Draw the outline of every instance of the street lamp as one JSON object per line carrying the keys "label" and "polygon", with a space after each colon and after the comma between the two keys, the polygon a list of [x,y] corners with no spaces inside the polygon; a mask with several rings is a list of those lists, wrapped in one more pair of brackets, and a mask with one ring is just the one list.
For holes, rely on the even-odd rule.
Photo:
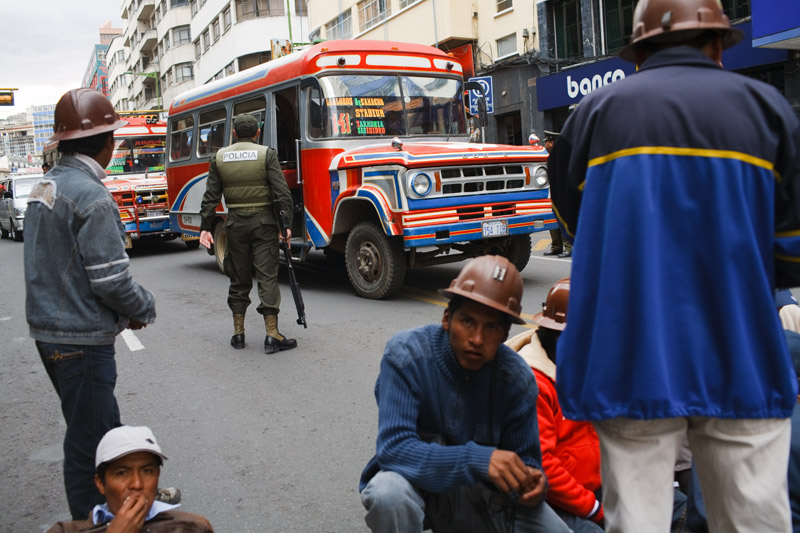
{"label": "street lamp", "polygon": [[162,101],[160,87],[160,79],[159,72],[145,72],[139,73],[131,71],[125,71],[124,74],[130,74],[142,76],[155,79],[157,96],[159,111],[163,111]]}

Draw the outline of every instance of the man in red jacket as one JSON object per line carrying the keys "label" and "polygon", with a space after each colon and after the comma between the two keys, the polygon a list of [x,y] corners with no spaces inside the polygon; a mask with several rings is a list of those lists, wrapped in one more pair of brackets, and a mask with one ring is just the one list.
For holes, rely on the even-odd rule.
{"label": "man in red jacket", "polygon": [[563,417],[555,389],[556,367],[555,363],[556,341],[566,325],[566,315],[570,284],[569,277],[555,283],[548,293],[543,312],[536,315],[533,320],[540,325],[538,329],[521,333],[505,343],[517,351],[532,368],[539,388],[537,410],[543,466],[549,482],[549,487],[546,500],[574,532],[603,532],[603,507],[598,497],[602,485],[599,439],[591,424],[584,421],[570,421]]}

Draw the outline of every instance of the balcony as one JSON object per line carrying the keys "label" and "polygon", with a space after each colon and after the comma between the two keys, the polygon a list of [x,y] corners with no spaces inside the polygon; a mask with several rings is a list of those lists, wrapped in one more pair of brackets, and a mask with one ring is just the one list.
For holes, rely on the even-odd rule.
{"label": "balcony", "polygon": [[136,10],[136,19],[140,21],[148,21],[153,13],[155,8],[155,0],[140,0],[140,4],[138,6]]}
{"label": "balcony", "polygon": [[141,52],[149,52],[155,49],[158,41],[157,36],[157,31],[153,28],[142,33],[139,42],[139,48]]}

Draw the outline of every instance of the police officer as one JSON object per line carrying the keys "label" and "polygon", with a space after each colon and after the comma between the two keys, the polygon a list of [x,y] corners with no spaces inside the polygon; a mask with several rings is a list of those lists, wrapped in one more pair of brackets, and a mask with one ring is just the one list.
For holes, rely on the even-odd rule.
{"label": "police officer", "polygon": [[[558,228],[553,230],[549,230],[551,238],[551,243],[550,248],[542,255],[549,256],[555,255],[561,258],[568,258],[572,256],[572,244],[564,239],[560,229]],[[560,134],[552,131],[544,130],[544,139],[545,137],[544,147],[548,153],[551,151],[556,140]]]}
{"label": "police officer", "polygon": [[[281,300],[277,279],[279,260],[279,227],[273,211],[273,201],[285,206],[289,219],[286,224],[291,228],[291,195],[279,165],[275,149],[256,144],[261,131],[257,120],[250,114],[239,114],[233,120],[235,144],[218,151],[210,163],[206,190],[201,203],[201,228],[200,243],[208,249],[214,242],[212,234],[216,207],[224,195],[228,211],[225,227],[228,245],[225,253],[224,270],[230,281],[228,304],[233,314],[234,328],[231,345],[238,350],[245,347],[244,323],[246,310],[250,303],[249,293],[252,287],[251,265],[255,268],[260,303],[256,311],[264,316],[267,333],[264,344],[265,354],[296,348],[296,339],[287,339],[279,332],[277,318]],[[291,231],[287,228],[287,239],[291,239]]]}

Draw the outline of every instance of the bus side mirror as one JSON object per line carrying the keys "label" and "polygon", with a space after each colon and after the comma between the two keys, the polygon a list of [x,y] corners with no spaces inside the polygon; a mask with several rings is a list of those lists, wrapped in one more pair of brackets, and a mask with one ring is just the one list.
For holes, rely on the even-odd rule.
{"label": "bus side mirror", "polygon": [[476,103],[478,110],[478,119],[480,127],[485,128],[488,124],[488,115],[484,88],[482,84],[476,81],[468,81],[464,83],[464,89],[468,91],[475,91],[479,93],[479,96]]}

